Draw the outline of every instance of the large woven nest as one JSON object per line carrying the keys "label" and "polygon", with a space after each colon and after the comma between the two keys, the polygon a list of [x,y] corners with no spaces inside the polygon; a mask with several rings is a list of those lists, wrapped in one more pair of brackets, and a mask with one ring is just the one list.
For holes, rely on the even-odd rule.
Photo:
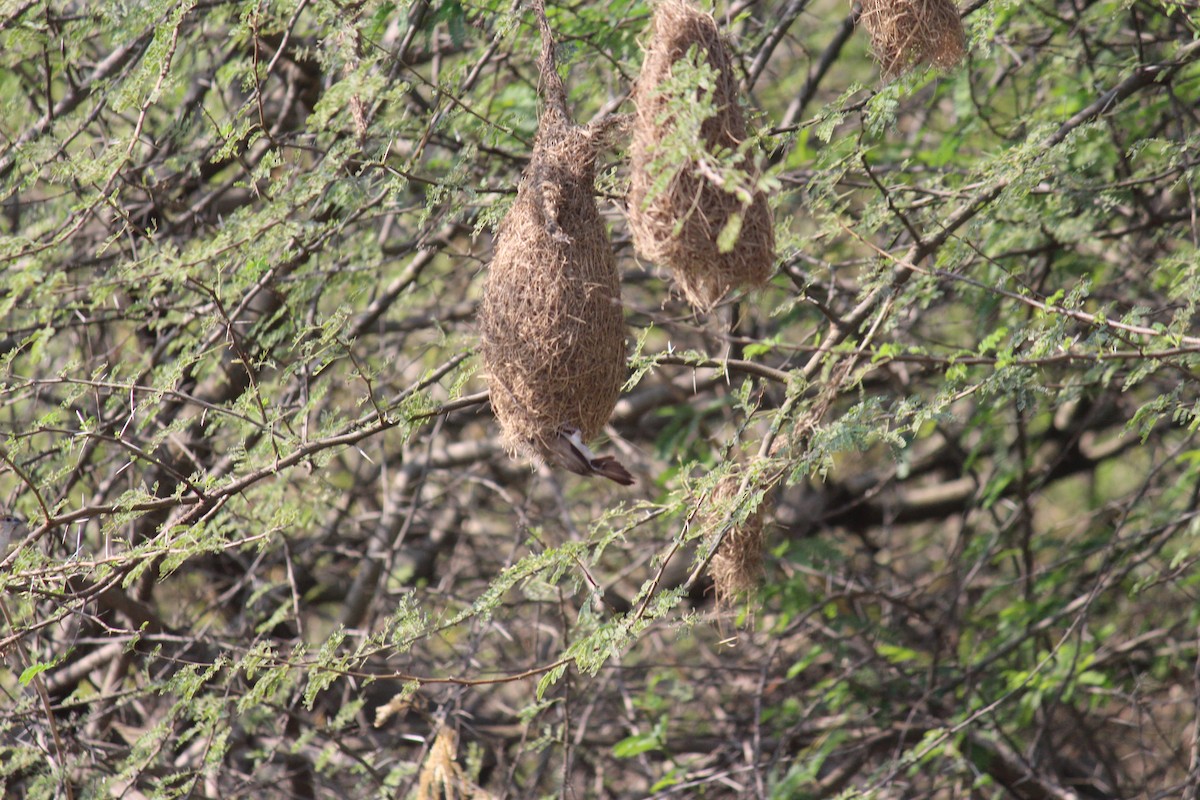
{"label": "large woven nest", "polygon": [[565,92],[553,68],[552,45],[544,28],[543,73],[546,101],[529,165],[523,175],[514,204],[501,222],[480,310],[483,361],[489,378],[491,403],[502,430],[502,440],[508,451],[541,461],[552,453],[554,440],[564,428],[579,428],[585,441],[596,437],[613,410],[626,374],[625,332],[617,267],[607,233],[592,197],[598,132],[571,124],[565,108]]}
{"label": "large woven nest", "polygon": [[869,33],[872,48],[886,75],[893,76],[909,71],[921,65],[929,65],[942,69],[950,69],[962,62],[966,49],[966,38],[957,7],[953,0],[863,0],[859,20]]}
{"label": "large woven nest", "polygon": [[[668,110],[672,98],[664,86],[674,67],[693,47],[719,76],[710,99],[717,112],[702,123],[699,133],[708,154],[735,151],[747,138],[746,122],[738,103],[738,87],[728,52],[712,17],[696,10],[682,0],[665,0],[655,10],[652,36],[634,93],[636,110],[630,154],[631,182],[628,200],[630,228],[636,248],[643,257],[670,268],[687,300],[703,311],[712,307],[733,287],[758,285],[770,276],[774,259],[774,237],[771,213],[764,193],[751,188],[759,169],[750,157],[743,155],[736,167],[751,178],[742,182],[743,193],[730,184],[731,174],[712,170],[713,158],[663,165],[677,121]],[[741,222],[740,232],[732,248],[723,252],[717,240],[731,220]],[[694,101],[698,90],[690,90]]]}

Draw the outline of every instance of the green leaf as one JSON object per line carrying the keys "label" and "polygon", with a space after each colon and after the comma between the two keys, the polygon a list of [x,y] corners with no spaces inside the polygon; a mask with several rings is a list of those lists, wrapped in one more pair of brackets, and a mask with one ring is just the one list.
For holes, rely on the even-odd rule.
{"label": "green leaf", "polygon": [[632,758],[647,752],[661,748],[662,743],[655,733],[631,735],[613,745],[613,755],[618,758]]}

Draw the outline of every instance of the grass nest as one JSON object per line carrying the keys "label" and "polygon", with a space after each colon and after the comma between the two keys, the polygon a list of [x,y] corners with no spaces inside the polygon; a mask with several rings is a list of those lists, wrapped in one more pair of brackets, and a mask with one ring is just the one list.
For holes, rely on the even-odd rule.
{"label": "grass nest", "polygon": [[[747,138],[746,121],[738,102],[738,86],[729,53],[712,16],[696,10],[682,0],[664,0],[654,11],[652,36],[634,92],[636,107],[630,151],[631,181],[628,199],[629,228],[640,256],[670,269],[687,301],[706,312],[735,287],[759,285],[771,275],[775,253],[773,222],[766,194],[756,187],[761,170],[742,146]],[[691,52],[715,73],[716,81],[710,88],[680,87],[672,79],[673,73]],[[681,109],[710,107],[713,113],[700,123],[698,134]]]}
{"label": "grass nest", "polygon": [[[764,521],[770,508],[769,502],[765,497],[755,509],[726,533],[708,566],[708,571],[714,582],[714,592],[719,605],[728,605],[739,595],[748,594],[758,588],[763,581]],[[728,516],[728,508],[722,509],[739,491],[739,478],[734,474],[719,481],[710,498],[711,522],[720,530],[720,520]]]}
{"label": "grass nest", "polygon": [[543,108],[530,160],[519,184],[516,199],[501,223],[488,272],[480,312],[482,356],[488,376],[492,408],[501,427],[503,444],[510,453],[540,461],[553,457],[563,429],[577,428],[584,440],[595,438],[611,414],[626,376],[625,328],[617,266],[609,238],[594,201],[595,160],[607,130],[602,126],[580,127],[572,124],[566,108],[565,90],[555,70],[552,39],[539,6],[543,37],[541,69]]}
{"label": "grass nest", "polygon": [[963,61],[966,51],[966,38],[957,6],[952,0],[863,0],[859,22],[869,33],[873,50],[886,76],[896,76],[926,64],[946,71],[953,68]]}

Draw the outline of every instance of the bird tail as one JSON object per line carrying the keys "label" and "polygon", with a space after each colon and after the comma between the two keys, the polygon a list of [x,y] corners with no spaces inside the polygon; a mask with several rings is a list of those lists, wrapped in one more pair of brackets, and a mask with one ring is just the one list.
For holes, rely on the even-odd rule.
{"label": "bird tail", "polygon": [[592,459],[590,465],[595,474],[602,476],[624,486],[634,485],[635,480],[631,473],[611,455]]}

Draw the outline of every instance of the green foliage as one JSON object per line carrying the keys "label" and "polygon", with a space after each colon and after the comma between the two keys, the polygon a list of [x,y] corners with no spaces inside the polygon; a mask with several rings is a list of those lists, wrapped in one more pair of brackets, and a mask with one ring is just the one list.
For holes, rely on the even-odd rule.
{"label": "green foliage", "polygon": [[[500,1],[19,4],[0,13],[0,501],[29,521],[18,552],[0,552],[0,795],[25,797],[416,796],[435,769],[461,796],[980,797],[1185,796],[1191,793],[1199,494],[1200,239],[1194,218],[1200,136],[1193,103],[1200,67],[1196,11],[1183,2],[973,3],[963,8],[972,51],[964,67],[881,82],[860,33],[842,39],[846,3],[717,4],[756,131],[730,152],[706,152],[695,132],[712,113],[712,70],[692,55],[677,65],[669,161],[702,163],[736,192],[769,191],[776,218],[779,266],[771,285],[700,317],[682,304],[664,275],[632,254],[620,208],[628,177],[621,138],[600,156],[597,200],[613,236],[630,330],[630,376],[601,451],[631,466],[639,483],[627,490],[509,459],[482,402],[475,315],[493,237],[513,201],[539,122],[538,30],[531,10]],[[626,111],[654,3],[609,0],[547,9],[575,119]],[[747,606],[715,605],[707,573],[761,512],[766,523],[765,586]],[[438,764],[431,739],[447,726],[459,733],[457,760]],[[771,159],[763,179],[738,169],[745,152]],[[737,218],[718,234],[723,247],[737,240]]]}

